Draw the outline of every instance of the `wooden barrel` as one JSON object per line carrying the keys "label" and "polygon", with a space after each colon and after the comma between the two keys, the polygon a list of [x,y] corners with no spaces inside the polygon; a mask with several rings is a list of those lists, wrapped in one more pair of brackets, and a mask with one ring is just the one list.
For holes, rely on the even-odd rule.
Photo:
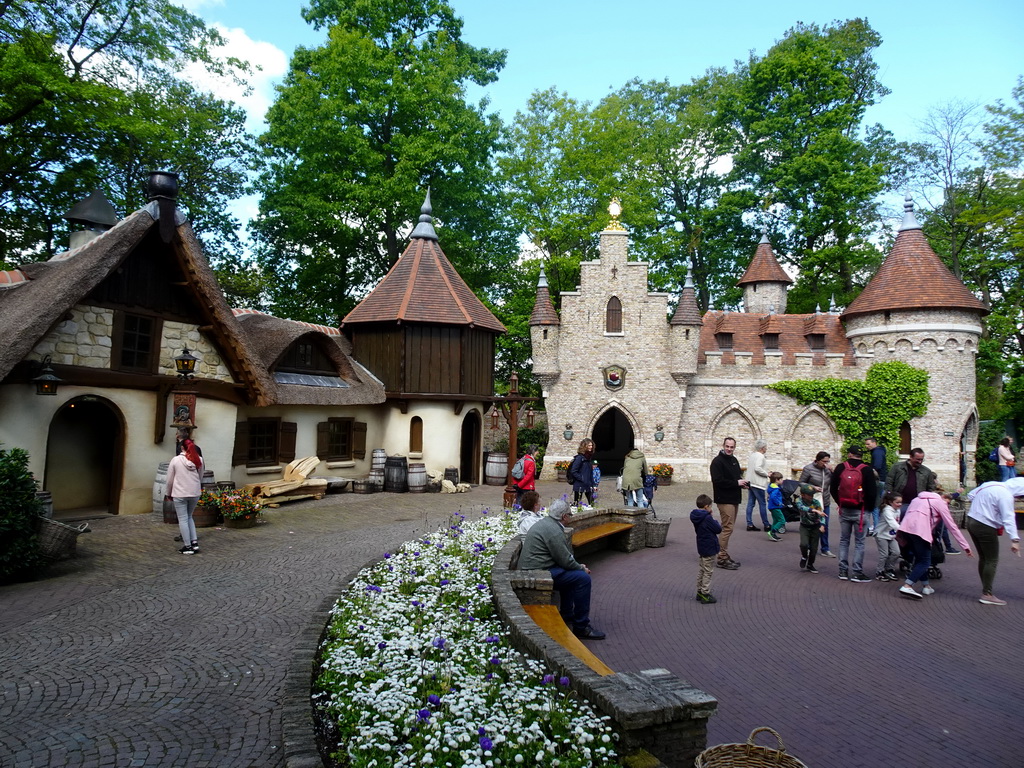
{"label": "wooden barrel", "polygon": [[41,516],[48,519],[52,519],[53,515],[53,509],[52,492],[43,490],[45,491],[38,491],[36,495],[42,505],[42,511]]}
{"label": "wooden barrel", "polygon": [[379,469],[371,469],[367,480],[370,484],[375,486],[375,490],[381,490],[384,483],[384,468]]}
{"label": "wooden barrel", "polygon": [[387,457],[385,449],[379,448],[374,450],[373,448],[371,462],[371,471],[378,470],[383,471],[385,467]]}
{"label": "wooden barrel", "polygon": [[408,465],[406,456],[391,456],[386,459],[384,471],[384,490],[388,492],[399,493],[403,493],[408,492]]}
{"label": "wooden barrel", "polygon": [[153,514],[162,515],[164,512],[164,499],[166,487],[166,478],[169,462],[161,462],[158,466],[153,486],[152,507]]}
{"label": "wooden barrel", "polygon": [[411,493],[422,493],[426,492],[427,484],[427,476],[424,463],[410,463],[408,469],[408,491]]}
{"label": "wooden barrel", "polygon": [[193,513],[193,522],[197,528],[216,526],[222,522],[220,512],[216,508],[197,505]]}
{"label": "wooden barrel", "polygon": [[508,475],[508,454],[504,452],[490,452],[485,467],[485,484],[497,486],[505,486]]}
{"label": "wooden barrel", "polygon": [[453,483],[454,485],[458,485],[459,481],[459,469],[455,467],[447,467],[444,472],[444,479],[449,481]]}

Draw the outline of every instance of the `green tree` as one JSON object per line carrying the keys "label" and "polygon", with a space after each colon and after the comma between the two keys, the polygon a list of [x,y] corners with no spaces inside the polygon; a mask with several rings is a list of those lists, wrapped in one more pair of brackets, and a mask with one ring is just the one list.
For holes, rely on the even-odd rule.
{"label": "green tree", "polygon": [[514,241],[501,214],[503,198],[493,179],[491,157],[498,141],[499,119],[485,114],[486,102],[470,106],[464,97],[468,83],[490,84],[504,64],[505,53],[470,46],[461,40],[462,23],[447,3],[430,0],[402,0],[398,2],[317,0],[303,13],[307,21],[328,31],[326,43],[314,49],[298,48],[268,116],[268,131],[260,138],[267,166],[256,183],[262,195],[259,217],[254,223],[260,265],[276,278],[271,298],[276,312],[298,319],[336,324],[400,257],[428,186],[432,189],[435,220],[445,250],[469,285],[477,289],[495,282],[514,256]]}
{"label": "green tree", "polygon": [[862,129],[865,110],[888,92],[877,79],[878,66],[871,55],[882,39],[863,19],[855,19],[824,26],[798,24],[762,57],[752,56],[744,69],[739,119],[743,142],[735,158],[737,177],[752,193],[750,208],[758,208],[773,237],[781,261],[800,267],[800,276],[789,299],[793,311],[811,311],[815,304],[827,305],[832,294],[842,302],[850,301],[881,259],[869,238],[880,230],[879,194],[885,190],[894,161],[892,136],[879,126]]}

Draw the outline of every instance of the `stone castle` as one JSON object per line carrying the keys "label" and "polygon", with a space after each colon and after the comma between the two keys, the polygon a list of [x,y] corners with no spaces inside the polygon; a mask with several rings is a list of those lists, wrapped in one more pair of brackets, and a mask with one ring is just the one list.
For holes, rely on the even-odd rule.
{"label": "stone castle", "polygon": [[919,446],[944,486],[954,486],[961,477],[961,454],[972,477],[978,425],[975,397],[975,358],[986,308],[942,263],[928,243],[907,199],[904,218],[891,252],[861,294],[844,311],[786,314],[787,290],[792,281],[779,264],[765,235],[742,279],[744,311],[700,311],[689,277],[672,318],[668,318],[669,294],[648,291],[648,263],[628,260],[628,234],[615,218],[600,235],[600,258],[582,264],[579,289],[562,293],[561,313],[555,312],[543,270],[530,321],[534,372],[542,386],[551,434],[544,467],[545,476],[554,478],[554,461],[572,458],[582,437],[593,437],[603,473],[618,473],[624,454],[635,445],[645,452],[649,464],[664,462],[673,465],[675,480],[708,480],[708,466],[726,436],[736,437],[741,464],[758,438],[768,441],[768,467],[790,477],[825,449],[839,462],[844,438],[824,411],[764,387],[782,380],[833,378],[862,381],[871,364],[898,360],[928,372],[931,402],[925,415],[902,425],[900,456]]}

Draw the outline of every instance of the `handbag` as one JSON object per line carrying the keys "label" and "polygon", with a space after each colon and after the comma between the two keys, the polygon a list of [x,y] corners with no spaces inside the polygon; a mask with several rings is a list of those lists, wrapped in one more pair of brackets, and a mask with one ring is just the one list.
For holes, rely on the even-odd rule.
{"label": "handbag", "polygon": [[616,484],[616,490],[620,492],[622,491],[622,478],[621,474],[617,477]]}

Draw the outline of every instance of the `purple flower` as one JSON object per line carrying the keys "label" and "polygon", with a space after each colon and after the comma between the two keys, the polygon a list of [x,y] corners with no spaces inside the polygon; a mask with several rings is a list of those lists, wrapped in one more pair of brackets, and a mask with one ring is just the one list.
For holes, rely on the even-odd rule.
{"label": "purple flower", "polygon": [[493,744],[492,740],[486,737],[481,737],[479,741],[482,750],[487,751],[491,750],[493,748]]}
{"label": "purple flower", "polygon": [[436,705],[440,704],[440,698],[437,694],[432,694],[428,696],[428,703],[436,706]]}
{"label": "purple flower", "polygon": [[441,637],[437,637],[432,640],[433,647],[440,649],[444,649],[446,643],[446,639]]}
{"label": "purple flower", "polygon": [[449,584],[451,582],[447,579],[443,579],[439,581],[440,586],[445,586]]}
{"label": "purple flower", "polygon": [[388,552],[384,554],[384,558],[386,559],[390,559],[392,556],[392,554]]}
{"label": "purple flower", "polygon": [[378,649],[384,649],[387,647],[387,643],[383,641],[377,644]]}
{"label": "purple flower", "polygon": [[570,682],[569,678],[564,676],[559,679],[559,684],[562,686],[569,686]]}
{"label": "purple flower", "polygon": [[497,666],[501,664],[501,659],[495,656],[490,659],[490,663]]}
{"label": "purple flower", "polygon": [[542,684],[547,685],[554,683],[554,674],[546,674],[542,680]]}
{"label": "purple flower", "polygon": [[420,553],[417,551],[413,553],[414,557],[419,557]]}
{"label": "purple flower", "polygon": [[493,673],[488,672],[485,676],[485,680],[489,680],[493,679],[494,676]]}
{"label": "purple flower", "polygon": [[492,635],[485,638],[485,642],[490,643],[496,643],[500,642],[500,638],[496,635]]}
{"label": "purple flower", "polygon": [[414,607],[418,607],[422,604],[417,600],[412,600],[410,604]]}
{"label": "purple flower", "polygon": [[482,737],[486,735],[486,729],[482,726],[478,728],[478,735]]}
{"label": "purple flower", "polygon": [[477,586],[478,590],[485,590],[487,589],[487,585],[479,582]]}
{"label": "purple flower", "polygon": [[382,591],[380,587],[376,585],[366,585],[366,591],[379,593]]}
{"label": "purple flower", "polygon": [[424,708],[418,711],[417,715],[419,720],[424,721],[428,720],[431,714],[429,710]]}
{"label": "purple flower", "polygon": [[466,613],[467,609],[464,606],[459,608],[459,612],[462,613]]}

